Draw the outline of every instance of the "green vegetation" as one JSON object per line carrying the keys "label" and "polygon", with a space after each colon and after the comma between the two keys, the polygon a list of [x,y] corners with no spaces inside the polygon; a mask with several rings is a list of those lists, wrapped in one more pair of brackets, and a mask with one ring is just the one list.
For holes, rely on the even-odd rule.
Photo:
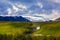
{"label": "green vegetation", "polygon": [[[0,37],[3,36],[2,39],[4,39],[5,36],[6,38],[10,38],[10,39],[6,39],[6,40],[60,40],[60,22],[0,22]],[[33,31],[34,28],[36,28],[38,25],[40,28],[39,30],[35,30]],[[37,34],[37,35],[36,35]],[[1,39],[1,38],[0,38]],[[14,39],[13,38],[14,38]]]}
{"label": "green vegetation", "polygon": [[60,36],[60,22],[43,22],[41,23],[37,23],[37,26],[38,24],[41,28],[41,29],[34,32],[33,34],[38,34],[47,35],[56,36]]}
{"label": "green vegetation", "polygon": [[13,35],[18,33],[21,34],[26,30],[28,29],[26,27],[30,26],[29,25],[29,23],[22,22],[24,23],[16,22],[0,22],[0,34],[13,34]]}

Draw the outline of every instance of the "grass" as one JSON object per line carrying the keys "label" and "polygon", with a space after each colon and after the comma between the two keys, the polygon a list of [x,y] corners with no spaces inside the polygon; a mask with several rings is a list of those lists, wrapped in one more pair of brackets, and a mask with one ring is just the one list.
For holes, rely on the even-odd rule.
{"label": "grass", "polygon": [[26,30],[28,29],[24,28],[30,25],[27,24],[26,25],[24,21],[23,23],[17,22],[0,22],[0,34],[14,34],[18,33],[21,34]]}
{"label": "grass", "polygon": [[41,23],[37,23],[37,26],[38,24],[41,28],[41,29],[34,32],[33,34],[37,34],[48,35],[56,36],[60,36],[60,22],[43,22]]}
{"label": "grass", "polygon": [[[13,35],[16,36],[16,34],[23,35],[23,38],[25,34],[24,34],[26,31],[31,30],[31,29],[28,28],[34,28],[34,27],[40,26],[41,29],[38,30],[36,30],[33,33],[31,33],[31,36],[33,37],[34,36],[34,34],[42,34],[43,36],[47,36],[47,35],[54,36],[54,37],[59,37],[60,36],[60,22],[0,22],[0,34],[3,34],[4,35],[4,34],[11,35],[11,34]],[[29,35],[28,36],[30,37]],[[38,36],[39,39],[39,36]],[[32,38],[32,39],[34,39]],[[44,37],[45,38],[45,37]],[[43,38],[42,38],[43,39]],[[40,39],[39,40],[40,40]]]}
{"label": "grass", "polygon": [[[30,23],[31,25],[31,23],[27,22],[0,22],[0,34],[14,34],[18,33],[21,34],[28,29],[26,28],[31,26]],[[60,22],[32,22],[32,24],[32,28],[33,26],[37,27],[35,26],[40,26],[42,28],[40,30],[36,30],[36,31],[32,33],[34,34],[40,34],[47,35],[60,36]]]}

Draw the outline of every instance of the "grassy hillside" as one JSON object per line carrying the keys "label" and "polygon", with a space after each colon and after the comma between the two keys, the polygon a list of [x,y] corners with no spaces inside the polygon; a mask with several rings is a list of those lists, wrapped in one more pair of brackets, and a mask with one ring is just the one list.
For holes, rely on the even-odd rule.
{"label": "grassy hillside", "polygon": [[[48,35],[52,35],[56,36],[54,35],[59,36],[60,34],[60,22],[37,22],[33,23],[32,21],[32,23],[26,22],[0,22],[0,33],[4,34],[4,33],[8,34],[21,33],[24,31],[27,30],[27,27],[33,27],[34,26],[35,27],[40,26],[41,29],[40,30],[36,30],[36,31],[32,33],[35,34],[39,34]],[[32,24],[32,25],[31,26],[31,24]],[[22,29],[22,32],[21,31]]]}
{"label": "grassy hillside", "polygon": [[0,34],[14,34],[12,35],[19,33],[20,34],[24,32],[26,30],[28,29],[26,27],[30,26],[29,25],[29,23],[22,22],[24,23],[16,22],[0,22]]}
{"label": "grassy hillside", "polygon": [[[39,39],[39,40],[43,40],[43,39],[40,39],[40,36],[45,39],[45,37],[49,36],[50,37],[50,36],[53,36],[52,38],[54,37],[60,37],[60,22],[0,22],[0,34],[4,35],[5,33],[6,35],[13,35],[15,36],[18,35],[20,38],[23,37],[21,40],[23,40],[25,38],[25,35],[27,37],[27,40],[28,40],[32,38],[33,40],[38,40]],[[39,30],[35,30],[34,32],[32,29],[36,28],[38,25],[40,28]],[[29,31],[30,35],[27,35]],[[37,39],[35,39],[35,35]],[[30,37],[32,37],[30,38]],[[37,35],[36,34],[37,34]],[[22,35],[22,36],[21,35]],[[21,36],[21,37],[20,36]],[[29,37],[28,37],[29,36]],[[43,36],[43,37],[42,36]],[[18,38],[19,39],[19,38]],[[34,38],[34,39],[33,39]]]}
{"label": "grassy hillside", "polygon": [[43,22],[39,23],[35,23],[40,26],[40,29],[35,31],[33,34],[37,34],[48,35],[56,36],[60,36],[60,22]]}

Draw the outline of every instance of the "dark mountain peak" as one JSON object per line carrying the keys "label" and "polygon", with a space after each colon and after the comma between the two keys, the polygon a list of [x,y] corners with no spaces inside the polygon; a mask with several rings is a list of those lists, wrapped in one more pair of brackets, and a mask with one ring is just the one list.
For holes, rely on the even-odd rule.
{"label": "dark mountain peak", "polygon": [[15,21],[26,22],[31,22],[29,20],[21,16],[0,16],[0,21]]}

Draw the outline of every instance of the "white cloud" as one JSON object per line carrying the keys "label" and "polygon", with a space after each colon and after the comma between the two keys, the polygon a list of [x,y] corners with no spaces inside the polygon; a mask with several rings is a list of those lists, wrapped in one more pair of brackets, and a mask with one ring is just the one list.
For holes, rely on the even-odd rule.
{"label": "white cloud", "polygon": [[52,10],[52,12],[49,16],[48,14],[49,18],[50,18],[54,20],[60,17],[60,13],[59,10]]}
{"label": "white cloud", "polygon": [[23,10],[28,8],[27,7],[27,6],[20,3],[15,3],[14,5],[18,8]]}
{"label": "white cloud", "polygon": [[40,14],[40,16],[44,16],[44,17],[49,19],[54,20],[60,17],[60,11],[58,10],[52,10],[52,13],[48,15],[46,14]]}
{"label": "white cloud", "polygon": [[43,8],[43,4],[40,2],[38,2],[37,5],[41,8]]}
{"label": "white cloud", "polygon": [[16,15],[19,10],[16,6],[12,5],[12,8],[8,8],[7,10],[8,14],[7,16],[16,16]]}
{"label": "white cloud", "polygon": [[21,15],[24,17],[28,19],[33,22],[44,21],[45,21],[45,19],[41,17],[29,16]]}
{"label": "white cloud", "polygon": [[12,12],[11,8],[9,8],[7,9],[8,15],[11,15]]}
{"label": "white cloud", "polygon": [[18,12],[20,10],[15,6],[13,4],[12,8],[13,7],[14,12]]}
{"label": "white cloud", "polygon": [[60,11],[55,9],[53,10],[52,11],[50,14],[44,14],[46,13],[41,14],[43,13],[39,14],[37,13],[33,14],[29,14],[21,15],[24,17],[34,22],[38,21],[42,21],[40,20],[44,21],[53,20],[53,21],[58,18],[60,17]]}
{"label": "white cloud", "polygon": [[43,21],[47,21],[46,20],[42,15],[36,13],[32,13],[32,11],[30,11],[26,14],[20,16],[22,16],[28,19],[33,22]]}
{"label": "white cloud", "polygon": [[[35,10],[31,11],[31,10],[26,13],[23,15],[22,16],[27,18],[28,19],[32,21],[37,21],[42,20],[46,21],[44,20],[50,20],[48,19],[54,20],[60,17],[60,11],[55,9],[53,10],[52,11],[50,14],[46,14],[44,9],[42,14],[41,12],[40,14],[38,13],[33,13],[34,11]],[[14,16],[17,15],[18,16],[17,12],[18,14],[18,11],[23,11],[24,13],[24,10],[27,10],[28,6],[25,5],[20,3],[8,3],[11,4],[12,8],[8,8],[7,11],[8,11],[8,15],[12,16],[13,14]],[[37,2],[37,6],[40,6],[38,7],[43,8],[43,4],[41,2]],[[60,3],[60,0],[49,0],[47,1],[51,1],[56,3]],[[30,6],[31,6],[31,5],[30,4]],[[20,15],[19,14],[19,16],[20,16]],[[42,16],[42,17],[41,18],[41,16]]]}
{"label": "white cloud", "polygon": [[56,3],[60,3],[60,0],[49,0],[47,1],[51,1]]}
{"label": "white cloud", "polygon": [[18,12],[20,11],[25,12],[23,11],[27,9],[27,6],[22,4],[14,3],[9,2],[9,3],[12,7],[13,8],[9,8],[7,9],[8,15],[9,16],[18,16]]}
{"label": "white cloud", "polygon": [[48,14],[43,13],[45,14],[40,13],[42,14],[34,14],[38,16],[43,16],[44,18],[54,20],[60,17],[60,11],[58,10],[52,10],[52,13]]}
{"label": "white cloud", "polygon": [[[50,14],[42,13],[38,14],[40,13],[31,13],[34,11],[30,11],[27,13],[20,16],[22,16],[30,20],[31,21],[35,22],[36,21],[41,21],[41,20],[45,21],[51,19],[49,20],[54,20],[60,17],[60,11],[55,9],[53,10],[52,11]],[[8,15],[11,15],[12,12],[10,8],[8,10]],[[19,16],[18,14],[17,16]],[[16,14],[15,13],[15,15],[16,15]]]}

